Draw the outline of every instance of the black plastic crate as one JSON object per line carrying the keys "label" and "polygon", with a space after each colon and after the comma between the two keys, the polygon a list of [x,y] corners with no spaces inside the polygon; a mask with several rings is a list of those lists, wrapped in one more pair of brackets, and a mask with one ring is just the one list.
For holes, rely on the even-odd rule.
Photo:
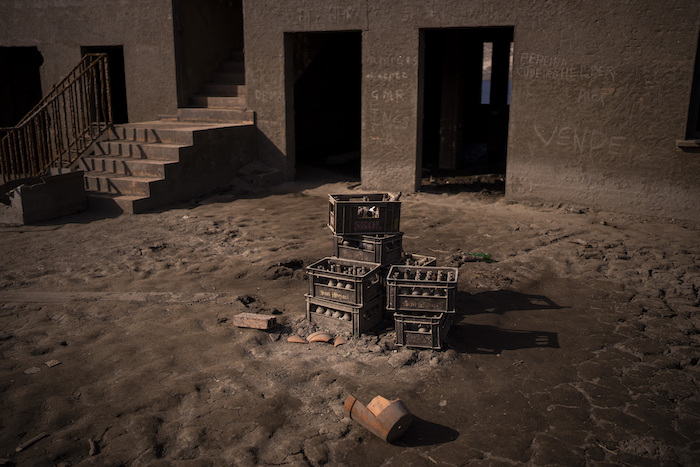
{"label": "black plastic crate", "polygon": [[380,264],[334,258],[325,258],[307,267],[307,273],[309,277],[309,296],[352,305],[362,305],[370,302],[384,293],[381,277]]}
{"label": "black plastic crate", "polygon": [[400,346],[413,347],[438,350],[442,349],[446,337],[452,323],[452,319],[453,315],[447,313],[431,314],[427,315],[395,313],[394,317],[396,333],[396,343]]}
{"label": "black plastic crate", "polygon": [[374,194],[329,194],[329,227],[335,235],[341,235],[358,234],[369,235],[395,233],[399,233],[401,201],[389,201],[392,197],[387,193],[376,193]]}
{"label": "black plastic crate", "polygon": [[335,333],[352,333],[356,338],[374,329],[382,322],[384,306],[384,301],[382,296],[376,298],[365,306],[354,306],[323,299],[318,297],[313,297],[307,294],[306,299],[307,308],[306,315],[308,321],[323,330]]}
{"label": "black plastic crate", "polygon": [[402,241],[403,233],[397,233],[395,234],[365,235],[348,235],[344,236],[334,235],[333,254],[336,258],[375,263],[382,265],[388,265],[397,263],[402,261],[403,255]]}
{"label": "black plastic crate", "polygon": [[454,312],[458,274],[457,268],[446,267],[402,266],[393,265],[390,269],[386,280],[387,284],[387,309],[395,311],[411,311]]}

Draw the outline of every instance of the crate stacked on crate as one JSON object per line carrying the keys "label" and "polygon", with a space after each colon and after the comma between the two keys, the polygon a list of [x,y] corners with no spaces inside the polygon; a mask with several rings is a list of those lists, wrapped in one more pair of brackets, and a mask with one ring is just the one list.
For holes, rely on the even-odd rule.
{"label": "crate stacked on crate", "polygon": [[329,227],[333,235],[333,256],[321,260],[307,267],[309,279],[309,292],[306,296],[307,320],[323,329],[339,333],[347,332],[357,337],[378,326],[383,319],[385,308],[385,279],[388,266],[404,260],[402,244],[403,233],[399,231],[401,203],[398,198],[387,193],[372,194],[329,195]]}
{"label": "crate stacked on crate", "polygon": [[382,321],[384,297],[380,276],[380,264],[339,259],[331,257],[320,260],[306,268],[309,279],[309,292],[306,297],[307,309],[307,320],[325,330],[341,333],[348,332],[355,336],[359,336],[377,326]]}
{"label": "crate stacked on crate", "polygon": [[442,347],[454,317],[458,275],[458,269],[449,267],[394,265],[390,268],[387,279],[387,310],[393,311],[398,345],[438,350]]}

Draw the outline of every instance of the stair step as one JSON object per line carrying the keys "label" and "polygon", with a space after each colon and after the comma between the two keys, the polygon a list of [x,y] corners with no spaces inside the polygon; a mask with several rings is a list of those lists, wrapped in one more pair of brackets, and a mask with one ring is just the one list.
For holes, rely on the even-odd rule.
{"label": "stair step", "polygon": [[105,211],[122,213],[135,214],[146,212],[149,208],[149,197],[141,196],[126,195],[111,193],[87,192],[86,195],[88,202],[90,208]]}
{"label": "stair step", "polygon": [[80,168],[89,172],[104,172],[119,175],[130,175],[165,178],[166,165],[173,164],[176,162],[146,159],[138,159],[118,156],[112,157],[87,156],[80,160]]}
{"label": "stair step", "polygon": [[222,62],[220,65],[220,70],[228,72],[244,72],[245,68],[244,60],[236,60],[232,59]]}
{"label": "stair step", "polygon": [[200,95],[193,95],[190,100],[192,105],[197,107],[220,108],[235,108],[241,110],[245,110],[247,104],[245,97],[212,96]]}
{"label": "stair step", "polygon": [[202,92],[207,95],[226,96],[237,97],[241,97],[246,95],[246,86],[243,84],[232,84],[212,82],[207,82],[202,87]]}
{"label": "stair step", "polygon": [[160,143],[145,143],[136,141],[118,140],[110,140],[97,143],[96,148],[96,156],[120,156],[138,159],[148,159],[166,161],[178,161],[180,157],[180,149],[189,146],[183,145]]}
{"label": "stair step", "polygon": [[214,73],[213,78],[213,82],[225,84],[245,84],[245,74],[243,70],[226,70],[224,71],[218,71]]}
{"label": "stair step", "polygon": [[[83,157],[79,166],[85,170],[84,177],[85,187],[90,206],[97,206],[101,209],[132,213],[147,212],[198,191],[197,186],[193,189],[186,177],[191,175],[191,167],[179,168],[182,160],[193,154],[195,140],[203,144],[202,151],[207,155],[216,149],[207,146],[213,143],[215,147],[223,142],[216,139],[220,134],[227,138],[240,135],[246,147],[251,143],[254,112],[232,108],[218,109],[178,109],[178,116],[171,116],[172,121],[154,121],[125,124],[115,127],[108,136],[112,138],[95,145],[95,154]],[[197,177],[206,177],[206,169],[192,169]],[[168,180],[174,176],[178,180]],[[217,130],[226,130],[215,134]]]}
{"label": "stair step", "polygon": [[192,131],[185,131],[175,128],[160,128],[146,127],[134,125],[121,125],[114,128],[114,139],[132,141],[136,141],[146,143],[164,143],[169,144],[192,145]]}
{"label": "stair step", "polygon": [[254,112],[246,110],[232,109],[204,108],[180,108],[178,111],[179,120],[184,121],[213,122],[226,122],[253,123],[254,119]]}
{"label": "stair step", "polygon": [[150,196],[150,184],[164,179],[158,177],[119,176],[104,172],[91,172],[84,175],[86,191],[131,195]]}

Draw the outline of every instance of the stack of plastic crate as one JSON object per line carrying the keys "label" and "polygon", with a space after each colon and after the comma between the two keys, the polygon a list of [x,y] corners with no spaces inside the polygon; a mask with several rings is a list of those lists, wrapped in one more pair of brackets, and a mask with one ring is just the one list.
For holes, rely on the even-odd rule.
{"label": "stack of plastic crate", "polygon": [[387,310],[393,311],[398,345],[440,350],[443,345],[454,316],[458,274],[458,269],[450,267],[418,266],[395,265],[390,268],[387,279]]}
{"label": "stack of plastic crate", "polygon": [[399,231],[401,202],[387,193],[373,194],[363,194],[329,195],[329,227],[333,235],[333,256],[321,260],[307,267],[309,279],[309,292],[306,296],[308,320],[323,329],[338,332],[350,332],[355,336],[359,336],[380,324],[383,318],[385,309],[385,282],[388,266],[404,261],[402,242],[403,233]]}

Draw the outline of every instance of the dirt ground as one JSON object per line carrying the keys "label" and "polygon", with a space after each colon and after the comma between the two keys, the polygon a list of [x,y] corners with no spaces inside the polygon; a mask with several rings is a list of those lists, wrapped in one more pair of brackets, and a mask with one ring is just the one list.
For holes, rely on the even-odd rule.
{"label": "dirt ground", "polygon": [[[700,226],[689,222],[624,216],[577,207],[511,204],[492,192],[422,193],[403,195],[401,226],[405,252],[436,256],[439,265],[460,267],[457,315],[443,351],[397,348],[392,326],[337,347],[327,343],[295,344],[286,341],[290,332],[306,336],[312,331],[305,320],[306,266],[332,253],[332,235],[327,227],[328,193],[361,192],[353,182],[333,181],[323,184],[291,183],[270,192],[247,193],[223,192],[157,213],[115,217],[88,212],[33,226],[0,226],[0,457],[20,466],[155,465],[378,465],[389,466],[482,465],[700,465]],[[416,417],[407,434],[390,445],[343,416],[343,402],[349,394],[366,404],[376,395],[402,399]],[[274,332],[236,328],[231,318],[243,311],[275,314],[281,326]],[[469,252],[490,253],[495,262],[470,262]],[[46,436],[17,453],[15,449],[42,433]]]}

